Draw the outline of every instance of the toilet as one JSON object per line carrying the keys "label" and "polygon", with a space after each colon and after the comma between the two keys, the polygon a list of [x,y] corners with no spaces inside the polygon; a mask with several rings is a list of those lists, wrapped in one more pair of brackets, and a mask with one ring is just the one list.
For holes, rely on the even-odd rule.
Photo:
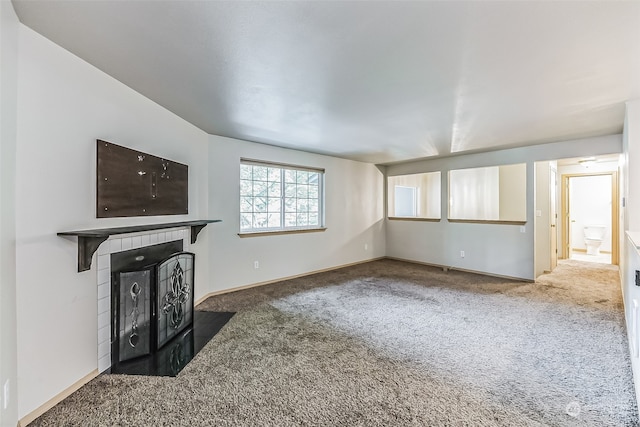
{"label": "toilet", "polygon": [[604,238],[606,230],[606,226],[600,225],[586,225],[584,228],[584,233],[585,243],[587,250],[587,255],[600,255],[600,247]]}

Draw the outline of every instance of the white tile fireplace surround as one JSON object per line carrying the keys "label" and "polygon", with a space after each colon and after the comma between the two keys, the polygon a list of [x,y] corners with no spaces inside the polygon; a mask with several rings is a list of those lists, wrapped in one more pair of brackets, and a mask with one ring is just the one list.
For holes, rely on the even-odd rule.
{"label": "white tile fireplace surround", "polygon": [[190,251],[190,227],[179,227],[117,235],[111,236],[99,246],[96,254],[97,276],[97,318],[98,336],[97,344],[98,372],[103,372],[111,366],[111,344],[110,340],[111,332],[110,312],[111,296],[111,254],[177,240],[183,240],[183,251]]}

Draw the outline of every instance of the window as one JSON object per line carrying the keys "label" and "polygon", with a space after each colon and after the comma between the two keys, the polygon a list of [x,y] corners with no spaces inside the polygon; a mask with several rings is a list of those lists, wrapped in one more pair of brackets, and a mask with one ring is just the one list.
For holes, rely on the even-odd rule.
{"label": "window", "polygon": [[449,171],[449,220],[472,221],[521,222],[526,221],[526,164],[509,165],[455,170]]}
{"label": "window", "polygon": [[388,187],[388,216],[392,219],[440,219],[441,215],[441,172],[431,172],[407,175],[393,176],[388,177],[387,181]]}
{"label": "window", "polygon": [[240,170],[240,229],[241,233],[318,229],[323,228],[323,190],[324,170],[241,159]]}

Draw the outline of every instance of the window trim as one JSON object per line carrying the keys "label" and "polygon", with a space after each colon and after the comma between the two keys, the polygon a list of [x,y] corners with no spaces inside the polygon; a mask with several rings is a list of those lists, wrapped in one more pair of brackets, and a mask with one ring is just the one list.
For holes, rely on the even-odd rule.
{"label": "window trim", "polygon": [[387,217],[389,220],[396,221],[413,221],[432,222],[441,222],[441,218],[416,217],[405,217],[389,216]]}
{"label": "window trim", "polygon": [[250,237],[269,236],[278,235],[297,234],[319,232],[323,232],[327,230],[327,227],[321,227],[317,228],[300,228],[284,230],[277,230],[261,231],[253,232],[255,231],[247,232],[241,232],[237,235],[242,238]]}
{"label": "window trim", "polygon": [[[281,222],[282,226],[278,228],[264,228],[260,229],[252,228],[245,231],[241,230],[237,233],[241,237],[249,237],[298,233],[306,233],[326,230],[325,219],[325,169],[278,162],[267,161],[241,157],[240,160],[240,165],[247,165],[276,168],[281,169],[281,182],[283,186],[280,198],[281,200]],[[284,178],[284,170],[290,170],[311,172],[319,174],[318,191],[318,225],[306,226],[286,227],[284,217],[285,213]],[[239,209],[239,218],[242,213]]]}
{"label": "window trim", "polygon": [[322,168],[312,167],[298,165],[287,163],[281,163],[277,162],[265,161],[255,159],[240,157],[240,164],[247,164],[259,166],[264,166],[269,167],[269,166],[281,168],[286,169],[292,169],[311,172],[318,172],[324,174],[326,169]]}
{"label": "window trim", "polygon": [[484,220],[462,219],[447,219],[448,222],[453,223],[462,223],[485,224],[491,224],[512,225],[526,225],[527,221],[525,220]]}

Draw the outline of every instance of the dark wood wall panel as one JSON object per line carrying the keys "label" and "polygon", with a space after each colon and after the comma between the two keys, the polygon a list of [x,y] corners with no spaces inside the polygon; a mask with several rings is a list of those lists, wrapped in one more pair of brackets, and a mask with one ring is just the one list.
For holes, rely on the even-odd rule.
{"label": "dark wood wall panel", "polygon": [[188,166],[180,163],[165,159],[97,139],[97,218],[188,214]]}

